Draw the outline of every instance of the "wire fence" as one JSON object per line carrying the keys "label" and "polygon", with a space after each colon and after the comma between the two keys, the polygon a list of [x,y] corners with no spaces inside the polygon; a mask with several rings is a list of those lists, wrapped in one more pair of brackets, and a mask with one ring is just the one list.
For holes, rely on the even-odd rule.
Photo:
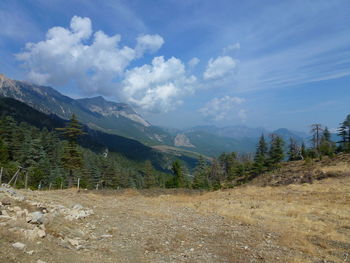
{"label": "wire fence", "polygon": [[29,171],[25,168],[18,166],[16,171],[12,176],[4,167],[0,167],[0,185],[5,184],[11,186],[15,188],[23,188],[27,189],[30,188],[34,190],[52,190],[72,188],[76,188],[79,190],[83,186],[89,185],[89,189],[93,189],[98,190],[105,188],[105,187],[113,184],[113,179],[92,178],[86,179],[82,186],[82,181],[80,176],[75,177],[69,180],[69,178],[59,178],[59,180],[52,180],[54,181],[46,180],[40,180],[37,184],[37,186],[33,186],[33,183],[29,188],[30,175]]}

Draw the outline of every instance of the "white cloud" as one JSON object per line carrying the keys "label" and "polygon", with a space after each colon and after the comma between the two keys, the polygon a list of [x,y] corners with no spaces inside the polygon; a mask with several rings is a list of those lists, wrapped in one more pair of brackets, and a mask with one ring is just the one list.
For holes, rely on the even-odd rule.
{"label": "white cloud", "polygon": [[194,57],[188,62],[188,66],[191,68],[194,68],[200,61],[200,59],[196,57]]}
{"label": "white cloud", "polygon": [[160,49],[160,48],[164,43],[164,41],[162,37],[158,35],[142,35],[137,38],[137,43],[136,50],[137,54],[141,56],[147,51],[153,53]]}
{"label": "white cloud", "polygon": [[70,28],[54,27],[49,30],[46,35],[46,39],[37,43],[27,43],[24,52],[17,54],[17,58],[22,61],[29,72],[28,77],[33,81],[40,84],[63,85],[72,81],[76,82],[81,89],[88,93],[100,93],[105,95],[109,95],[115,92],[115,84],[112,83],[114,79],[122,76],[126,68],[132,60],[142,56],[146,52],[154,52],[158,50],[164,42],[163,38],[158,35],[142,35],[137,38],[137,44],[135,48],[131,48],[127,46],[119,47],[121,36],[117,34],[113,36],[108,36],[104,32],[100,31],[93,33],[90,19],[75,16],[71,19]]}
{"label": "white cloud", "polygon": [[211,79],[215,79],[223,77],[230,73],[234,73],[233,72],[237,65],[237,61],[231,57],[229,56],[220,56],[215,59],[210,59],[208,63],[207,67],[203,75],[204,79],[208,80]]}
{"label": "white cloud", "polygon": [[208,118],[216,121],[220,121],[226,119],[230,119],[233,117],[237,116],[241,119],[245,119],[246,117],[246,111],[238,108],[237,106],[240,105],[245,102],[245,99],[243,98],[227,96],[223,96],[225,97],[219,98],[215,97],[207,103],[204,107],[199,110],[204,116]]}
{"label": "white cloud", "polygon": [[194,76],[187,76],[184,64],[178,59],[173,57],[167,60],[166,60],[162,56],[153,58],[151,65],[145,65],[128,70],[122,83],[122,93],[125,99],[130,103],[148,111],[168,111],[172,109],[176,106],[182,103],[181,98],[182,96],[190,94],[193,92],[196,79]]}
{"label": "white cloud", "polygon": [[229,45],[227,47],[223,48],[223,53],[226,54],[240,49],[240,43],[237,43]]}

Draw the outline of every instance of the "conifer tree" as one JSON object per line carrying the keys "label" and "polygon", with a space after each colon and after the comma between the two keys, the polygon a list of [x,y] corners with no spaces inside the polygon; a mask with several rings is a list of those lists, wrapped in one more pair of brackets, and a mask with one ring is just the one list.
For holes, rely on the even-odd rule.
{"label": "conifer tree", "polygon": [[209,171],[208,170],[208,166],[205,160],[201,155],[198,161],[198,163],[195,169],[192,185],[192,188],[196,189],[200,189],[202,188],[206,189],[209,188],[209,182],[208,175]]}
{"label": "conifer tree", "polygon": [[268,164],[269,168],[273,169],[278,167],[278,165],[284,158],[284,153],[283,146],[284,148],[284,143],[283,139],[279,136],[275,134],[272,134],[271,136],[270,147],[269,151]]}
{"label": "conifer tree", "polygon": [[151,188],[156,186],[157,184],[156,179],[154,173],[154,169],[151,162],[148,159],[145,163],[143,171],[144,177],[144,187],[147,188]]}
{"label": "conifer tree", "polygon": [[255,175],[261,174],[261,173],[265,171],[266,163],[267,159],[268,147],[263,134],[262,134],[260,138],[257,146],[256,151],[254,158],[253,171]]}
{"label": "conifer tree", "polygon": [[0,139],[0,164],[4,164],[7,163],[9,155],[8,156],[8,151],[7,147],[1,138]]}
{"label": "conifer tree", "polygon": [[58,130],[62,131],[63,135],[67,139],[68,143],[65,145],[64,152],[62,157],[62,161],[63,167],[69,171],[68,183],[68,187],[72,187],[73,183],[73,171],[78,169],[83,166],[83,161],[81,153],[78,149],[77,142],[79,136],[83,135],[82,127],[76,118],[75,114],[73,114],[68,125],[64,128],[59,128]]}
{"label": "conifer tree", "polygon": [[174,185],[176,188],[180,188],[185,187],[185,178],[183,173],[183,169],[180,161],[178,160],[177,160],[172,163],[172,170],[174,177]]}
{"label": "conifer tree", "polygon": [[322,135],[320,147],[320,152],[322,155],[326,155],[331,156],[334,154],[335,148],[335,144],[331,139],[331,134],[328,129],[328,127],[325,127],[325,128]]}
{"label": "conifer tree", "polygon": [[342,138],[343,151],[350,152],[350,113],[342,123],[340,129],[339,127],[339,132]]}

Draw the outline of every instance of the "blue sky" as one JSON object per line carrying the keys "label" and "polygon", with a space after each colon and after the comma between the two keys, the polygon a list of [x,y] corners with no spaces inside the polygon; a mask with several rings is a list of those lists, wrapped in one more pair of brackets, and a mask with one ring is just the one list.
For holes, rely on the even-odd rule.
{"label": "blue sky", "polygon": [[0,0],[0,72],[11,78],[31,81],[40,84],[52,86],[63,93],[75,97],[102,95],[112,100],[130,103],[139,112],[154,124],[182,128],[202,124],[259,126],[272,130],[281,127],[306,131],[311,123],[322,123],[334,129],[350,112],[350,1],[344,0],[243,1],[221,0],[212,1],[200,0],[154,0],[150,1],[84,0],[61,1],[57,0]]}

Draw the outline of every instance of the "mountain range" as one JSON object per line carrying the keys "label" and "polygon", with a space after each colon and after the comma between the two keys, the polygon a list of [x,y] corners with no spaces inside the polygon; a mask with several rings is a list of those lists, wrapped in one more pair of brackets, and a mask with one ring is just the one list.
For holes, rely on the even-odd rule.
{"label": "mountain range", "polygon": [[104,133],[116,135],[135,140],[161,151],[174,153],[182,155],[199,155],[197,153],[208,156],[216,156],[223,152],[253,152],[259,137],[263,134],[267,135],[271,133],[280,134],[286,141],[291,137],[301,142],[307,138],[307,134],[286,129],[280,129],[273,131],[269,131],[263,128],[251,128],[240,125],[223,127],[209,126],[197,126],[186,130],[164,128],[153,125],[136,112],[130,105],[123,103],[117,103],[106,100],[101,96],[91,98],[73,99],[60,93],[51,87],[37,85],[27,82],[9,79],[5,76],[0,74],[0,96],[13,98],[26,104],[43,113],[56,115],[60,118],[67,120],[71,117],[72,113],[76,114],[81,122],[91,129],[99,131]]}

